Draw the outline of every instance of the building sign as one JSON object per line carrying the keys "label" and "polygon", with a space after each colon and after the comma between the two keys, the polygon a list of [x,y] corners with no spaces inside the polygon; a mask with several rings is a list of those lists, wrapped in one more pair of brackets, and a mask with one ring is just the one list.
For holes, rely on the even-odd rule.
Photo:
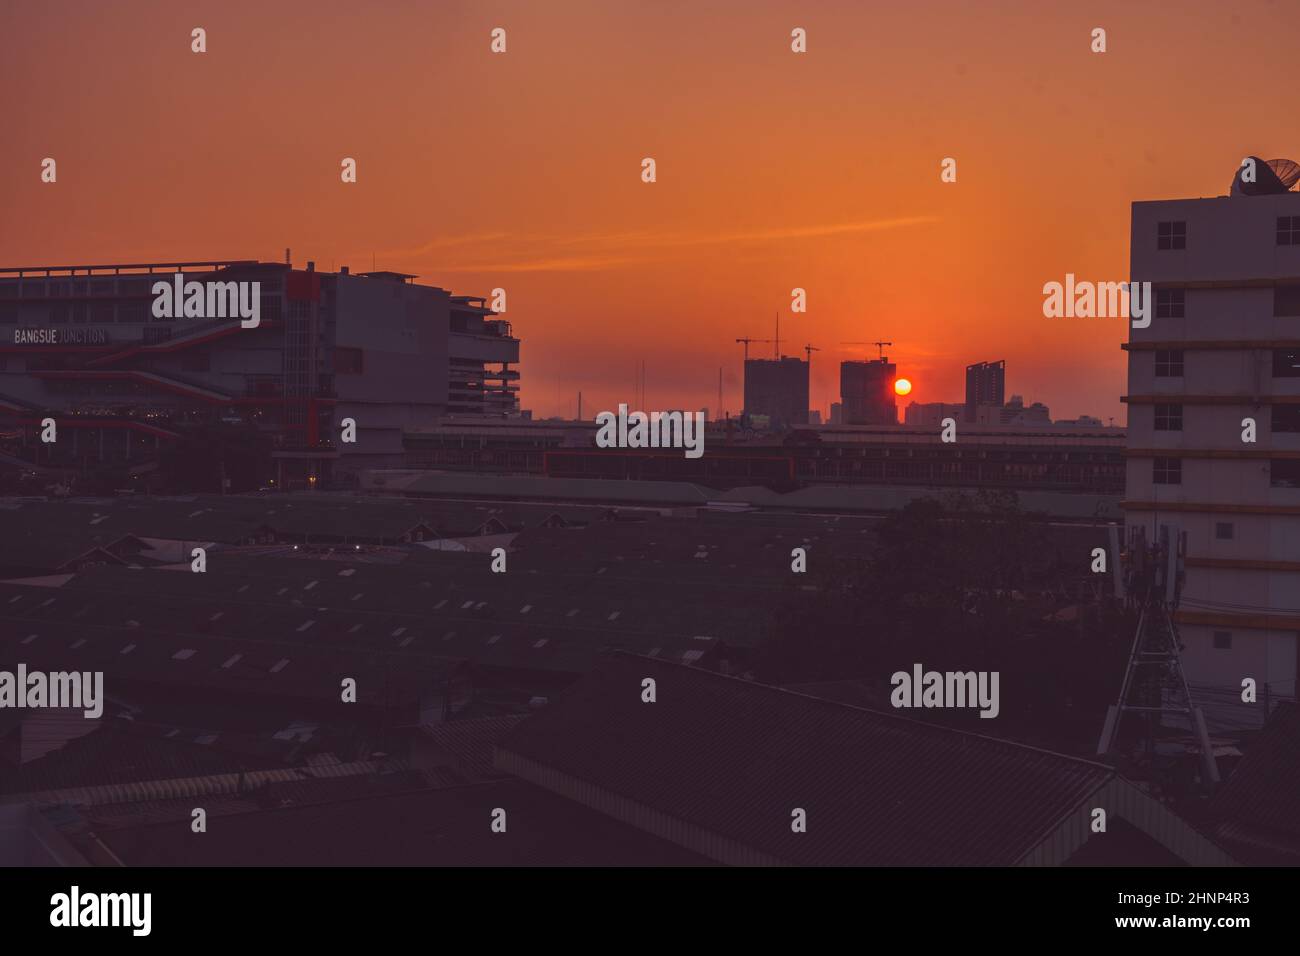
{"label": "building sign", "polygon": [[104,345],[110,341],[106,329],[71,327],[68,328],[15,328],[13,341],[15,345]]}

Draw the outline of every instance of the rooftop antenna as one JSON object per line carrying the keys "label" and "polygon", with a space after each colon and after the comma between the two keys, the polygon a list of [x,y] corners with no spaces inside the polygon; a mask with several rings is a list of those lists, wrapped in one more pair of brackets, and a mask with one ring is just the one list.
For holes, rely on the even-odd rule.
{"label": "rooftop antenna", "polygon": [[291,266],[291,251],[289,247],[285,247],[285,262],[286,266]]}
{"label": "rooftop antenna", "polygon": [[811,346],[810,344],[806,344],[804,348],[806,355],[806,362],[810,364],[812,351],[819,351],[822,349],[815,347]]}
{"label": "rooftop antenna", "polygon": [[778,360],[780,359],[779,342],[779,310],[776,314],[776,327],[774,343],[774,357]]}

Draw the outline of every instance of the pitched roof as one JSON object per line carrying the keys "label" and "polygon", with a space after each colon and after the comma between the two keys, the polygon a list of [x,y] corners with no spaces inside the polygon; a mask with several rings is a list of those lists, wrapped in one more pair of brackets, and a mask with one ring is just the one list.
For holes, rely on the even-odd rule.
{"label": "pitched roof", "polygon": [[513,714],[506,715],[444,721],[433,724],[422,724],[420,729],[441,748],[458,759],[462,768],[480,778],[498,777],[502,773],[493,766],[494,749],[499,742],[527,716]]}
{"label": "pitched roof", "polygon": [[1217,821],[1216,836],[1243,859],[1259,865],[1300,864],[1300,704],[1288,703],[1277,707],[1236,768],[1211,801],[1209,811]]}
{"label": "pitched roof", "polygon": [[[719,859],[830,865],[1004,865],[1018,862],[1116,774],[1105,765],[962,731],[813,698],[700,670],[621,653],[606,656],[595,670],[510,734],[498,749],[498,766],[620,815],[632,804],[662,814],[672,832],[694,831],[706,843],[731,845]],[[657,680],[657,702],[642,703],[642,679]],[[792,833],[792,810],[806,810],[807,833]]]}

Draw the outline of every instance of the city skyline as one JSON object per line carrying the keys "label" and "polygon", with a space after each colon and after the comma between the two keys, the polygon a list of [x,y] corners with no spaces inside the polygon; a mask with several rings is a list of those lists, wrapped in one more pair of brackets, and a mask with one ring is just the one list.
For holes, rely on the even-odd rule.
{"label": "city skyline", "polygon": [[[1226,194],[1224,175],[1245,157],[1295,153],[1266,98],[1241,98],[1240,81],[1280,89],[1290,74],[1285,33],[1255,29],[1278,5],[1260,2],[1237,8],[1212,32],[1198,19],[1101,3],[1080,14],[1016,4],[992,31],[976,10],[936,3],[921,35],[901,11],[749,4],[745,18],[675,3],[613,10],[585,3],[545,12],[510,3],[486,12],[468,4],[391,8],[378,18],[340,3],[179,11],[154,3],[128,24],[95,9],[71,18],[32,8],[0,12],[5,59],[16,75],[37,76],[57,112],[19,103],[7,139],[0,202],[23,227],[0,236],[0,264],[168,260],[218,255],[317,262],[322,270],[384,268],[420,274],[420,282],[480,296],[506,288],[508,315],[526,343],[521,401],[538,415],[573,414],[578,390],[591,410],[627,401],[644,360],[646,402],[656,407],[716,407],[719,367],[729,411],[742,405],[740,336],[769,337],[778,311],[788,355],[814,344],[810,404],[824,412],[837,397],[839,361],[874,357],[873,348],[837,344],[884,337],[919,403],[958,400],[965,366],[995,354],[1008,359],[1015,392],[1048,405],[1059,419],[1086,414],[1125,423],[1123,320],[1042,318],[1042,285],[1070,273],[1100,281],[1127,279],[1129,203],[1139,200]],[[509,27],[509,53],[492,57],[486,37],[498,21]],[[1087,35],[1098,24],[1110,32],[1105,56],[1090,53]],[[197,24],[209,31],[206,56],[192,56],[188,34]],[[789,56],[791,27],[808,30],[808,55]],[[808,314],[790,314],[790,289],[807,289]],[[93,101],[75,92],[87,71],[100,76]],[[340,183],[339,161],[357,159],[357,183]],[[58,159],[58,182],[40,182],[42,158]],[[958,160],[957,182],[939,181],[944,157]],[[640,161],[656,158],[657,182],[641,182]]]}
{"label": "city skyline", "polygon": [[[78,928],[165,938],[207,933],[215,899],[237,938],[337,903],[323,928],[427,925],[430,895],[403,901],[412,868],[889,867],[879,921],[909,926],[939,910],[964,934],[1285,927],[1267,871],[1300,863],[1300,147],[1282,117],[1297,33],[1279,0],[1167,5],[755,0],[500,0],[129,3],[0,6],[0,84],[13,91],[0,168],[0,585],[0,868],[15,874],[0,909],[19,932]],[[1142,887],[1143,873],[1213,867],[1210,881]],[[225,894],[229,866],[249,885]]]}

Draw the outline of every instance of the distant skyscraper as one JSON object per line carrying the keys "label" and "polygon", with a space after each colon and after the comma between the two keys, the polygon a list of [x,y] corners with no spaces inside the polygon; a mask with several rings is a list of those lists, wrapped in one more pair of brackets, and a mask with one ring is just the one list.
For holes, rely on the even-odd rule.
{"label": "distant skyscraper", "polygon": [[793,357],[783,357],[779,359],[747,359],[744,365],[744,410],[747,415],[768,416],[773,428],[779,428],[804,425],[808,424],[809,398],[809,367],[807,362]]}
{"label": "distant skyscraper", "polygon": [[897,412],[895,395],[893,389],[896,373],[896,365],[883,357],[877,360],[865,361],[846,361],[841,363],[841,383],[840,388],[844,424],[868,424],[872,425],[897,424]]}
{"label": "distant skyscraper", "polygon": [[981,405],[993,405],[1001,407],[1005,402],[1005,359],[994,362],[980,362],[966,367],[966,386],[965,419],[968,423],[977,420],[977,408]]}
{"label": "distant skyscraper", "polygon": [[829,423],[833,425],[838,425],[843,423],[843,408],[842,403],[834,402],[830,406],[830,419]]}

